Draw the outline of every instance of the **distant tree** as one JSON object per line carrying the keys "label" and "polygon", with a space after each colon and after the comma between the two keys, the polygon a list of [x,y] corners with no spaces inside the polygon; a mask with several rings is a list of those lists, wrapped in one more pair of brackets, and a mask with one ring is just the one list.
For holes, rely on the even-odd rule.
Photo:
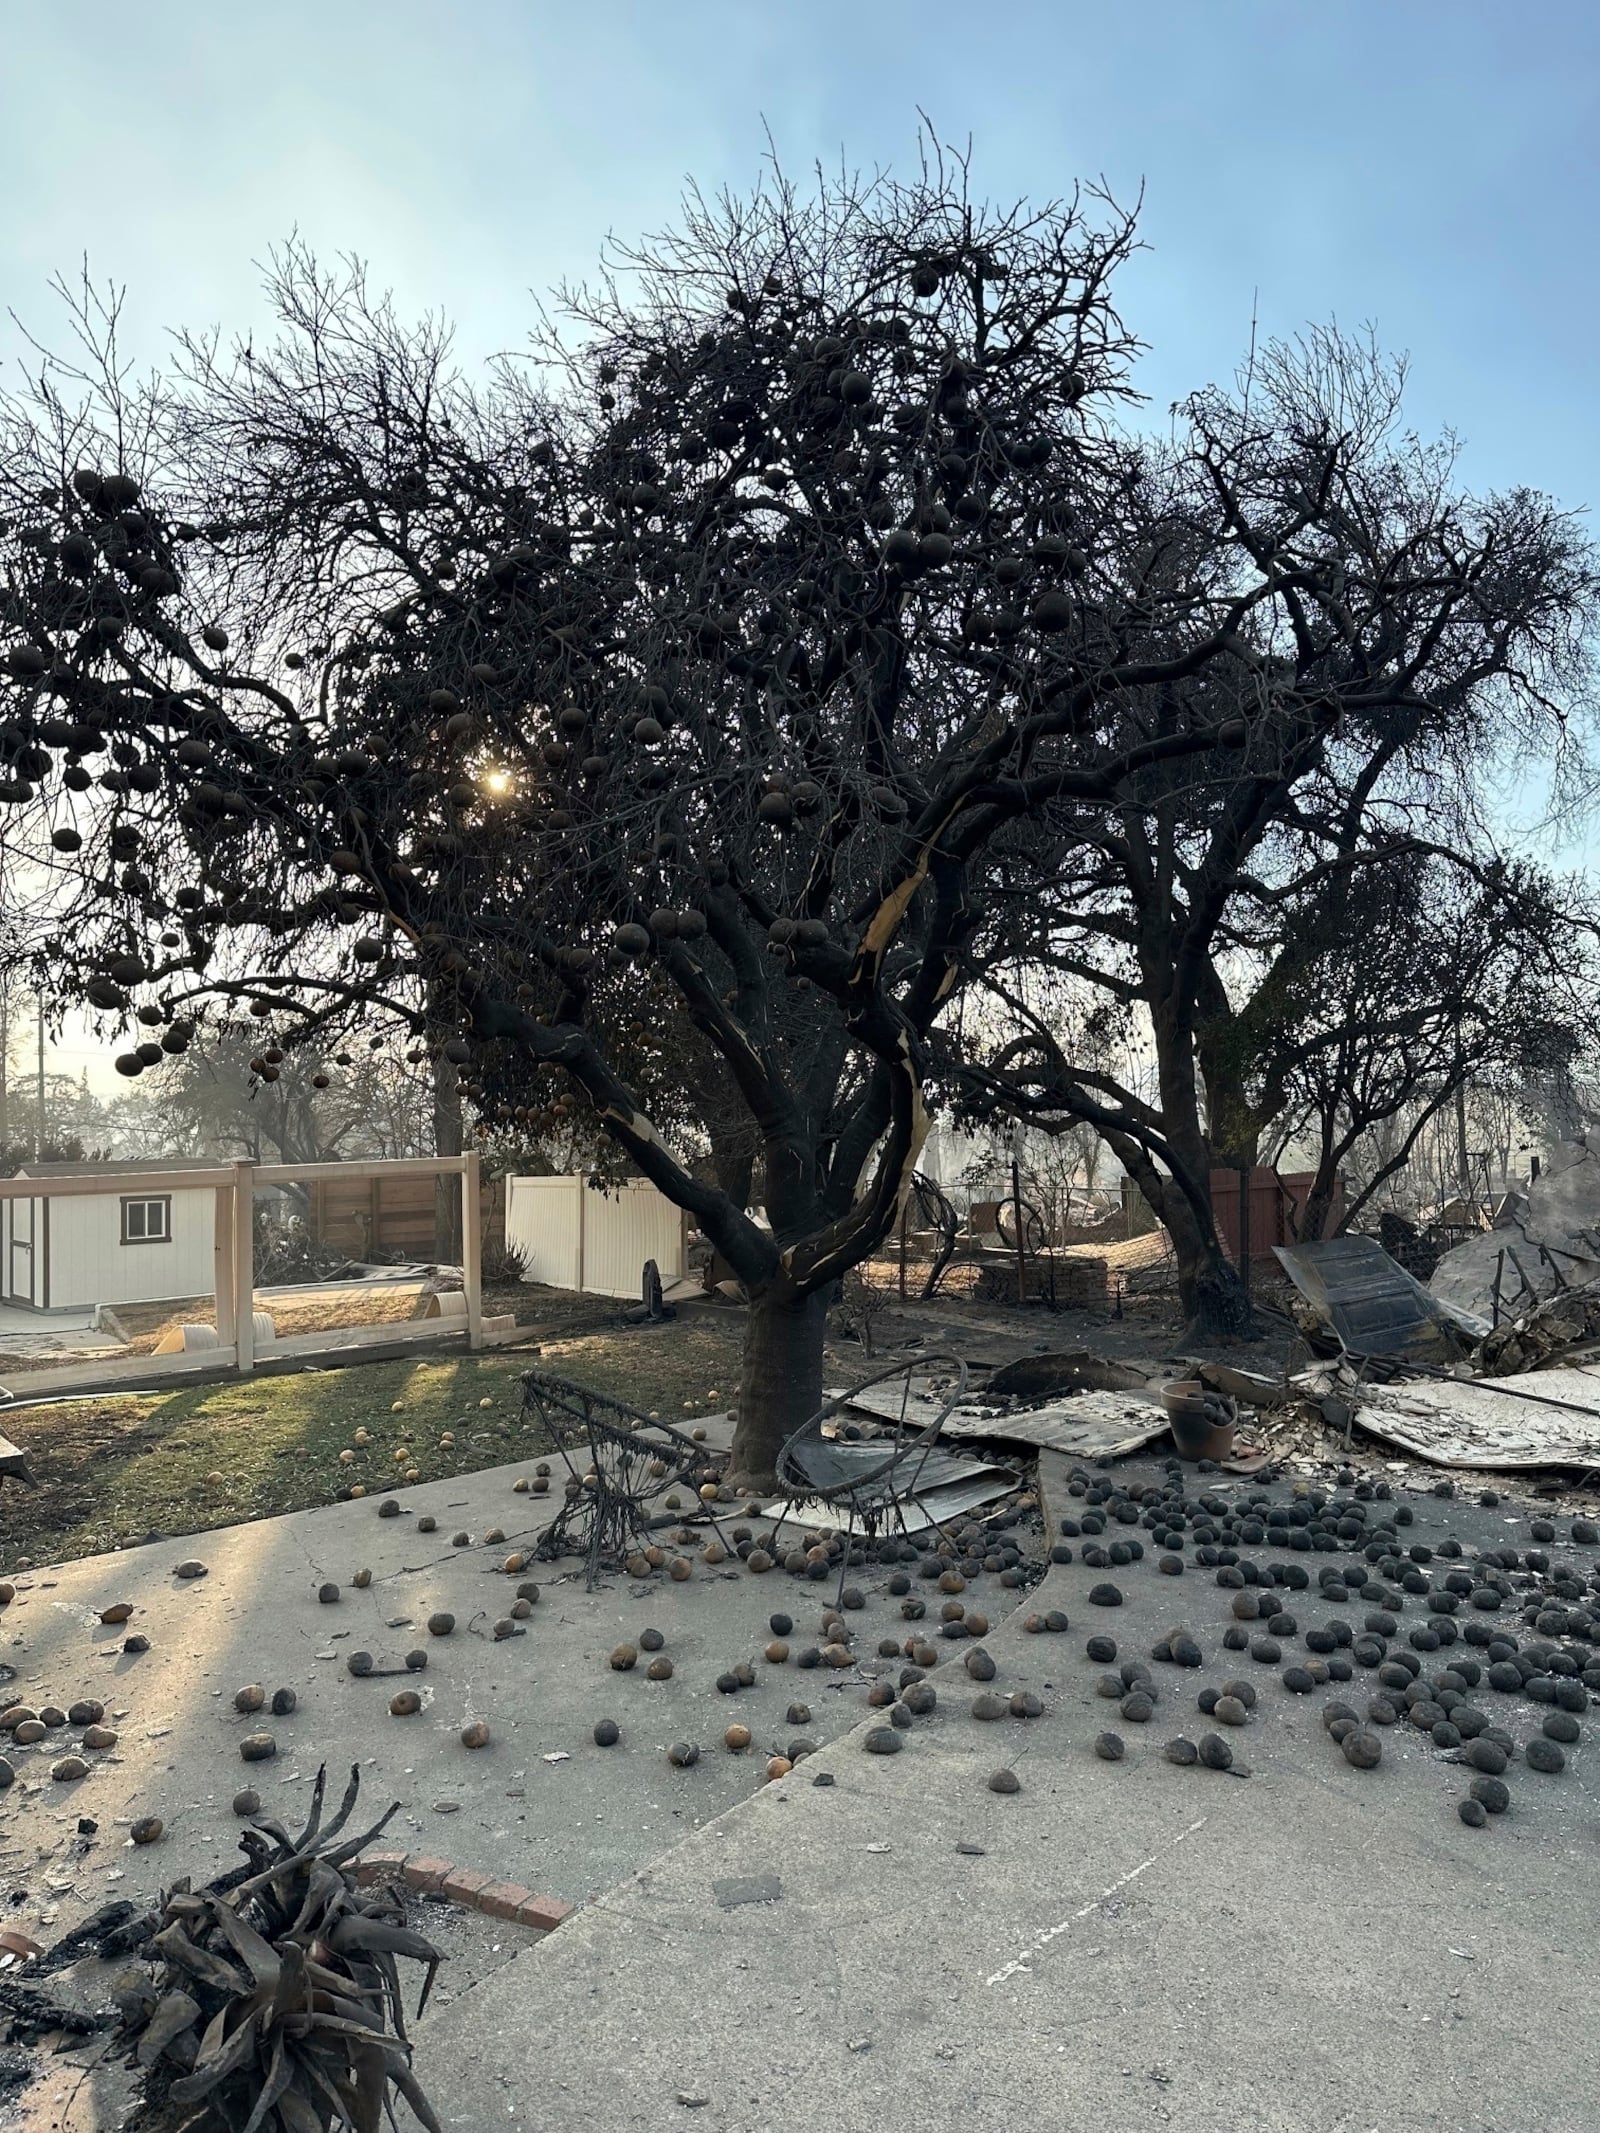
{"label": "distant tree", "polygon": [[[1359,1224],[1430,1128],[1447,1122],[1453,1142],[1465,1133],[1468,1114],[1498,1097],[1503,1135],[1529,1077],[1570,1068],[1600,1032],[1600,969],[1595,958],[1595,922],[1534,868],[1493,862],[1480,873],[1457,859],[1402,849],[1384,865],[1341,877],[1297,931],[1234,1024],[1236,1085],[1251,1092],[1257,1115],[1306,1148],[1314,1168],[1300,1233],[1314,1239],[1327,1233],[1342,1173],[1350,1173],[1340,1226]],[[1488,1184],[1483,1150],[1463,1166],[1458,1152],[1451,1161],[1457,1188],[1480,1200]],[[1350,1168],[1357,1150],[1373,1151],[1373,1132],[1391,1121],[1404,1121],[1382,1156]]]}
{"label": "distant tree", "polygon": [[[1263,576],[1275,595],[1240,631],[1256,655],[1159,678],[1123,700],[1147,734],[1232,714],[1249,722],[1243,761],[1148,766],[1123,781],[1120,801],[1066,839],[1035,822],[1040,844],[1019,852],[985,940],[985,986],[1011,1023],[999,1055],[966,1064],[972,1100],[1005,1103],[1021,1118],[1096,1126],[1173,1236],[1183,1299],[1197,1331],[1248,1331],[1247,1301],[1218,1238],[1209,1195],[1212,1166],[1251,1164],[1299,1074],[1301,1103],[1327,1117],[1330,1150],[1346,1130],[1331,1121],[1392,1100],[1363,1082],[1371,1059],[1361,1015],[1370,1013],[1388,1074],[1408,1075],[1402,1030],[1472,1022],[1472,970],[1490,997],[1506,972],[1505,928],[1532,894],[1503,867],[1480,817],[1497,766],[1559,755],[1590,727],[1596,559],[1569,517],[1525,490],[1480,500],[1455,493],[1449,449],[1424,446],[1399,429],[1401,377],[1368,349],[1328,332],[1267,352],[1233,397],[1211,390],[1186,406],[1187,438],[1127,455],[1123,521],[1102,559],[1131,607],[1156,608],[1198,578],[1218,589]],[[1453,977],[1445,916],[1407,964],[1402,926],[1389,927],[1389,984],[1376,958],[1342,953],[1342,929],[1390,895],[1399,907],[1429,866],[1434,895],[1460,894],[1459,921],[1490,920],[1495,952],[1483,968],[1478,939],[1461,939]],[[1139,1089],[1077,1044],[1090,1000],[1149,1034],[1154,1087]],[[1538,957],[1548,973],[1585,944],[1551,892],[1541,891],[1555,931]],[[1075,1014],[1062,1029],[1045,974],[1067,988]],[[1500,1040],[1482,1018],[1461,1059]]]}
{"label": "distant tree", "polygon": [[263,1163],[320,1163],[342,1159],[409,1156],[433,1153],[432,1080],[427,1060],[410,1064],[392,1054],[371,1054],[364,1043],[343,1054],[349,1064],[335,1068],[338,1052],[288,1051],[270,1082],[251,1069],[251,1041],[241,1033],[224,1033],[205,1045],[189,1048],[177,1057],[148,1096],[140,1086],[112,1105],[109,1115],[120,1141],[138,1141],[138,1152],[204,1155],[220,1161],[240,1157]]}
{"label": "distant tree", "polygon": [[59,1138],[47,1138],[42,1148],[37,1149],[31,1141],[0,1143],[0,1176],[12,1177],[40,1163],[77,1163],[96,1159],[80,1140],[70,1135]]}

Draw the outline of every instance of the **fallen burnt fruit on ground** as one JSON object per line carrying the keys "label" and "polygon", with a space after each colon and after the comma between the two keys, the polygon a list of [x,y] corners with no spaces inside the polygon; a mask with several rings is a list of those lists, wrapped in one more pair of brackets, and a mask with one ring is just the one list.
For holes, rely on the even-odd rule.
{"label": "fallen burnt fruit on ground", "polygon": [[397,2091],[428,2133],[439,2133],[439,2122],[411,2070],[397,1957],[425,1965],[419,2014],[441,1957],[431,1943],[404,1926],[392,1904],[355,1886],[346,1868],[387,1824],[395,1808],[357,1837],[342,1835],[358,1800],[359,1774],[354,1768],[339,1809],[324,1827],[325,1772],[317,1775],[309,1821],[296,1838],[273,1822],[248,1829],[240,1839],[249,1864],[196,1891],[179,1882],[159,1908],[115,1932],[115,1953],[136,1958],[116,1992],[120,2044],[144,2074],[146,2112],[202,2133],[229,2133],[268,2122],[321,2128],[338,2121],[328,2102],[337,2096],[349,2126],[377,2126]]}

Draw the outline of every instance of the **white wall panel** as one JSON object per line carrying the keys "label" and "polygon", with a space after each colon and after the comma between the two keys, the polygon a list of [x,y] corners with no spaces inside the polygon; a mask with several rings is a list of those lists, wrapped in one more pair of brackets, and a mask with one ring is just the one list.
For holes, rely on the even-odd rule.
{"label": "white wall panel", "polygon": [[89,1305],[129,1303],[210,1296],[213,1288],[214,1194],[209,1188],[171,1192],[171,1241],[123,1245],[121,1194],[52,1198],[49,1204],[49,1307],[55,1309]]}
{"label": "white wall panel", "polygon": [[681,1276],[684,1270],[682,1212],[646,1181],[633,1181],[609,1193],[591,1190],[580,1177],[514,1177],[507,1180],[506,1243],[525,1257],[528,1280],[557,1287],[619,1297],[638,1297],[644,1261],[654,1258],[665,1284]]}

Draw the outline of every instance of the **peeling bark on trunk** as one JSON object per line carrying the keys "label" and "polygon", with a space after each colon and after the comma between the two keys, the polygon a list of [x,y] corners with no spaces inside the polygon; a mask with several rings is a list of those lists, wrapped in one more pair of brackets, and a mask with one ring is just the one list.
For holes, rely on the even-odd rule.
{"label": "peeling bark on trunk", "polygon": [[818,1411],[822,1404],[827,1308],[826,1290],[800,1298],[781,1288],[770,1288],[752,1300],[744,1345],[738,1416],[732,1447],[730,1473],[737,1488],[771,1489],[775,1480],[775,1461],[783,1443]]}

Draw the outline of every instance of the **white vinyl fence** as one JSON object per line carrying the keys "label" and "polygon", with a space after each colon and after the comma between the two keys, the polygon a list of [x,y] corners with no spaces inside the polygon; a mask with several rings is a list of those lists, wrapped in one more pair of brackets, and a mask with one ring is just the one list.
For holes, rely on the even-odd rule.
{"label": "white vinyl fence", "polygon": [[682,1212],[647,1182],[639,1179],[602,1193],[577,1176],[513,1177],[507,1178],[505,1225],[506,1245],[524,1257],[525,1279],[550,1286],[616,1297],[639,1297],[644,1262],[654,1259],[664,1285],[685,1273],[685,1221]]}

